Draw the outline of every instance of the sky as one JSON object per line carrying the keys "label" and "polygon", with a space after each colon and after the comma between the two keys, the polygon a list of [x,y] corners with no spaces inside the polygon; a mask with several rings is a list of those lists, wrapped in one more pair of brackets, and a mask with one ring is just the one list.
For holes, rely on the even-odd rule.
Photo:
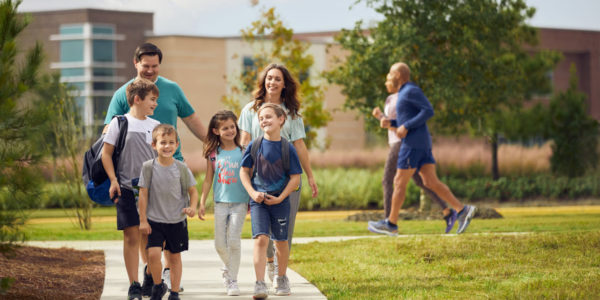
{"label": "sky", "polygon": [[[154,12],[154,34],[159,35],[168,35],[172,34],[222,37],[229,36],[239,36],[241,29],[246,28],[259,17],[261,9],[265,7],[275,7],[284,25],[293,29],[295,33],[308,32],[335,31],[345,28],[353,28],[356,21],[363,20],[364,24],[372,24],[383,18],[371,8],[366,6],[363,1],[357,4],[355,0],[259,0],[259,5],[253,6],[250,0],[51,0],[24,0],[18,9],[23,12],[85,8],[150,12]],[[540,27],[593,30],[600,31],[600,0],[526,0],[527,4],[536,8],[536,15],[529,22],[532,26]]]}

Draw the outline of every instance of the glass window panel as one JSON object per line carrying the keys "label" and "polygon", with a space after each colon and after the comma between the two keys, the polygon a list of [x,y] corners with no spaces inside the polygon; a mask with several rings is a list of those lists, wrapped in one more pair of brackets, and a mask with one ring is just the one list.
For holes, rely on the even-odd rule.
{"label": "glass window panel", "polygon": [[93,101],[94,119],[104,121],[109,104],[111,100],[111,97],[99,96],[95,96],[94,98],[93,96]]}
{"label": "glass window panel", "polygon": [[66,40],[60,42],[60,58],[61,62],[82,62],[84,55],[84,44],[83,40]]}
{"label": "glass window panel", "polygon": [[94,27],[93,25],[92,33],[95,34],[113,34],[114,32],[114,28],[107,26],[101,26],[95,25]]}
{"label": "glass window panel", "polygon": [[65,77],[74,76],[83,76],[84,74],[84,69],[82,68],[63,68],[65,69],[61,69],[61,76]]}
{"label": "glass window panel", "polygon": [[115,74],[115,70],[111,68],[94,68],[93,71],[93,76],[114,76]]}
{"label": "glass window panel", "polygon": [[79,25],[64,25],[60,27],[60,31],[59,31],[61,35],[79,34],[83,34],[83,26]]}
{"label": "glass window panel", "polygon": [[66,83],[70,86],[71,86],[80,91],[83,91],[85,88],[85,83],[83,82],[69,82],[71,83]]}
{"label": "glass window panel", "polygon": [[114,90],[114,83],[110,82],[94,82],[93,85],[93,89],[96,91],[100,90],[101,91],[107,90],[112,91]]}
{"label": "glass window panel", "polygon": [[110,62],[114,61],[114,41],[108,40],[93,40],[93,61],[98,62]]}

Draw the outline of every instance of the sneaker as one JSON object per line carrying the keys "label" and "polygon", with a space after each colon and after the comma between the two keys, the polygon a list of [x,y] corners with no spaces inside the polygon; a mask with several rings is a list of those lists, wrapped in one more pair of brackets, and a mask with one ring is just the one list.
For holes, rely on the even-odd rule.
{"label": "sneaker", "polygon": [[164,280],[158,285],[154,285],[152,289],[151,300],[161,300],[162,298],[166,293],[168,288],[164,281]]}
{"label": "sneaker", "polygon": [[179,293],[177,293],[171,292],[168,298],[168,300],[180,300]]}
{"label": "sneaker", "polygon": [[237,282],[237,280],[230,280],[227,289],[227,295],[230,296],[238,296],[240,295],[240,291]]}
{"label": "sneaker", "polygon": [[476,207],[474,206],[469,205],[465,205],[463,209],[459,212],[457,216],[458,224],[457,234],[460,234],[464,232],[467,228],[476,211]]}
{"label": "sneaker", "polygon": [[385,219],[377,222],[371,221],[368,222],[368,230],[374,233],[382,234],[386,234],[390,236],[397,236],[398,234],[397,226],[394,226],[390,225],[387,219]]}
{"label": "sneaker", "polygon": [[153,281],[152,276],[151,274],[147,274],[147,264],[144,268],[144,276],[143,283],[141,287],[141,290],[142,296],[146,297],[150,297],[152,292]]}
{"label": "sneaker", "polygon": [[[170,270],[169,268],[165,268],[163,271],[162,277],[163,281],[166,283],[169,293],[171,290],[171,285]],[[182,285],[180,285],[179,293],[183,292],[183,290],[184,290]]]}
{"label": "sneaker", "polygon": [[268,277],[271,282],[274,282],[274,274],[276,274],[276,266],[274,262],[268,262],[267,265],[267,273]]}
{"label": "sneaker", "polygon": [[450,213],[446,216],[444,216],[444,219],[446,223],[446,226],[445,233],[449,233],[452,229],[457,219],[457,213],[454,209],[450,209]]}
{"label": "sneaker", "polygon": [[134,281],[130,286],[128,290],[128,300],[142,300],[142,289],[139,283]]}
{"label": "sneaker", "polygon": [[256,281],[254,292],[253,299],[265,299],[269,296],[268,295],[267,287],[264,281]]}
{"label": "sneaker", "polygon": [[287,296],[291,294],[288,277],[285,275],[281,276],[277,276],[277,287],[275,291],[275,294],[279,296]]}

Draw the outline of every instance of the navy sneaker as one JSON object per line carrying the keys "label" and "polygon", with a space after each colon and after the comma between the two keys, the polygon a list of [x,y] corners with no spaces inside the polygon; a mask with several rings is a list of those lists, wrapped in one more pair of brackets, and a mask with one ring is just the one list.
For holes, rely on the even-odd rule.
{"label": "navy sneaker", "polygon": [[142,300],[142,298],[141,287],[139,283],[134,281],[130,286],[128,290],[128,300]]}
{"label": "navy sneaker", "polygon": [[147,264],[144,268],[144,277],[141,289],[142,296],[146,297],[150,297],[152,292],[153,281],[152,276],[151,274],[147,274]]}
{"label": "navy sneaker", "polygon": [[450,213],[446,216],[444,216],[444,219],[446,223],[446,226],[445,233],[449,233],[452,229],[457,219],[457,213],[454,209],[450,209]]}
{"label": "navy sneaker", "polygon": [[457,216],[458,224],[457,234],[460,234],[464,232],[467,228],[476,211],[476,207],[474,206],[469,205],[465,205],[463,209],[459,212]]}
{"label": "navy sneaker", "polygon": [[151,300],[161,300],[164,295],[166,294],[167,290],[168,289],[166,284],[165,284],[163,280],[160,284],[156,285],[153,286],[152,291]]}
{"label": "navy sneaker", "polygon": [[390,225],[387,219],[385,219],[377,222],[371,221],[368,222],[368,230],[374,233],[390,235],[388,236],[397,236],[398,234],[398,227],[396,226]]}

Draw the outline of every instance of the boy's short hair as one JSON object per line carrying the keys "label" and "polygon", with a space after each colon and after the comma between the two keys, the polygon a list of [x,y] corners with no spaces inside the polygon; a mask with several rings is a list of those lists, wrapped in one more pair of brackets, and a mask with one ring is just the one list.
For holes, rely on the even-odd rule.
{"label": "boy's short hair", "polygon": [[135,96],[138,96],[143,101],[147,95],[151,92],[158,97],[159,95],[159,91],[157,87],[154,83],[147,79],[143,78],[137,78],[127,86],[126,90],[126,94],[127,102],[130,107],[133,105]]}
{"label": "boy's short hair", "polygon": [[275,113],[278,118],[283,116],[284,118],[284,123],[282,123],[282,127],[285,123],[287,115],[284,109],[280,105],[272,103],[265,103],[261,105],[257,112],[257,117],[260,116],[260,112],[265,109],[268,108],[269,108],[273,109]]}
{"label": "boy's short hair", "polygon": [[159,124],[153,129],[152,136],[152,143],[155,145],[159,136],[171,135],[174,134],[176,138],[177,141],[178,139],[178,134],[176,130],[173,125],[167,124]]}
{"label": "boy's short hair", "polygon": [[159,61],[159,65],[162,61],[162,51],[155,45],[151,43],[145,43],[143,44],[138,46],[135,51],[134,56],[134,60],[136,63],[141,61],[141,57],[144,55],[153,56],[158,55]]}

